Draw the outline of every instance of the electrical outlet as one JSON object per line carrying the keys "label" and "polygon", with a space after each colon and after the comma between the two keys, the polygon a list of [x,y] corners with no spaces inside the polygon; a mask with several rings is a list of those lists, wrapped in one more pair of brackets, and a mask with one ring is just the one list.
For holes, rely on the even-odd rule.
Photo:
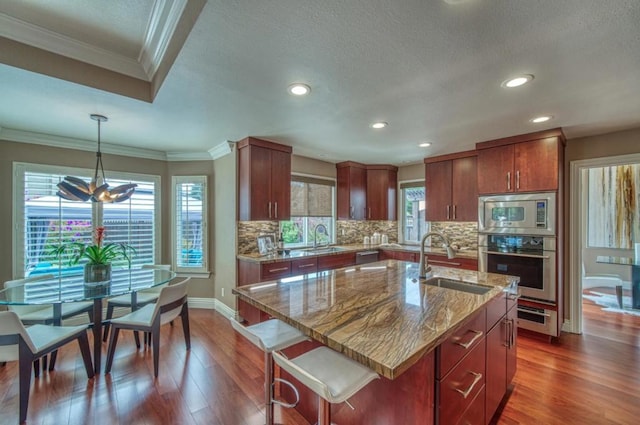
{"label": "electrical outlet", "polygon": [[223,298],[225,295],[225,288],[221,288],[221,294]]}

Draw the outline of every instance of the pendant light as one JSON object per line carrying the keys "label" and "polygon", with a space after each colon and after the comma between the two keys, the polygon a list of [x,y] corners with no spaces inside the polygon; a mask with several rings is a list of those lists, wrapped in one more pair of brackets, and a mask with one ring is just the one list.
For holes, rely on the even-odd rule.
{"label": "pendant light", "polygon": [[62,198],[67,200],[84,202],[90,199],[94,202],[101,202],[108,203],[125,201],[131,197],[135,190],[136,184],[125,184],[110,189],[105,177],[102,161],[100,146],[100,131],[102,122],[106,122],[108,118],[102,115],[95,114],[91,114],[90,118],[98,122],[98,148],[96,154],[96,164],[93,178],[89,184],[79,178],[71,176],[66,176],[61,182],[57,184],[58,190],[57,195]]}

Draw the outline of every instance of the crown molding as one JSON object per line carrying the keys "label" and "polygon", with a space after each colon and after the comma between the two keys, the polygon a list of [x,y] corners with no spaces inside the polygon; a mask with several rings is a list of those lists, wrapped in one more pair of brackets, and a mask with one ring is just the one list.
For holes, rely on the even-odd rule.
{"label": "crown molding", "polygon": [[166,160],[174,162],[185,161],[200,161],[205,160],[210,161],[211,157],[208,153],[204,152],[166,152]]}
{"label": "crown molding", "polygon": [[187,0],[157,0],[154,5],[145,37],[144,43],[139,55],[138,60],[150,80],[153,78],[164,57],[170,42],[184,10],[187,4]]}
{"label": "crown molding", "polygon": [[[97,148],[97,142],[94,140],[89,140],[57,136],[40,133],[4,128],[0,128],[0,139],[15,142],[43,145],[53,147],[94,152]],[[149,159],[167,161],[167,155],[165,152],[147,149],[136,148],[122,145],[112,144],[101,142],[101,152],[110,154]]]}
{"label": "crown molding", "polygon": [[0,36],[50,52],[77,60],[146,81],[151,81],[140,63],[136,60],[86,43],[40,27],[4,14],[0,13]]}

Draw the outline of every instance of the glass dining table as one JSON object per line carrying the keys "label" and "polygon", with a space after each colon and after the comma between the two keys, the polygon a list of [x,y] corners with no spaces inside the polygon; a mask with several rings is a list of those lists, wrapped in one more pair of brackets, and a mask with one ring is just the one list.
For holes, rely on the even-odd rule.
{"label": "glass dining table", "polygon": [[85,283],[82,271],[70,274],[60,274],[55,276],[0,290],[0,305],[53,305],[53,325],[61,325],[62,304],[86,301],[93,301],[93,322],[94,368],[96,375],[100,370],[101,365],[103,312],[102,300],[106,298],[130,294],[132,310],[137,309],[137,292],[146,289],[167,283],[175,277],[175,272],[155,269],[112,269],[111,282],[103,282],[99,284],[93,284]]}

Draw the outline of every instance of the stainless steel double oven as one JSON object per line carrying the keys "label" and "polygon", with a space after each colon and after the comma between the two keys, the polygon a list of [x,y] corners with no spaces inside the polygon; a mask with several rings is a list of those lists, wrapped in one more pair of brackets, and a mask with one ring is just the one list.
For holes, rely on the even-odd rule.
{"label": "stainless steel double oven", "polygon": [[551,192],[544,193],[485,196],[479,198],[479,271],[520,276],[519,288],[523,302],[518,305],[518,327],[553,336],[558,336],[557,297],[555,206],[556,194]]}

